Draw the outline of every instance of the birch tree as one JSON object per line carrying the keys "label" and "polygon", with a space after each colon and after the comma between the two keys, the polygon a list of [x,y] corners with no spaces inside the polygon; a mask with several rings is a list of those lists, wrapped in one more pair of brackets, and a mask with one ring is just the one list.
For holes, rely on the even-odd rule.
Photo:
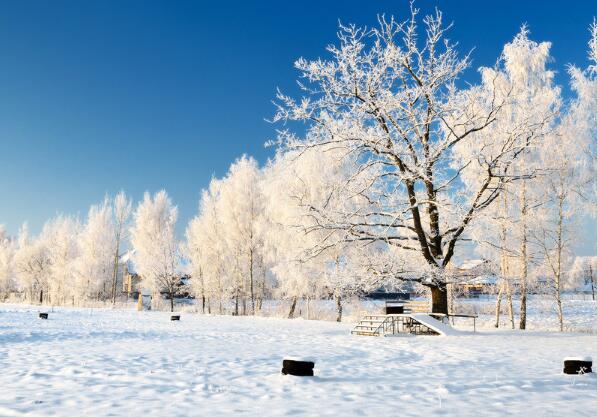
{"label": "birch tree", "polygon": [[[529,116],[548,117],[552,123],[560,107],[560,89],[553,85],[553,72],[548,70],[550,42],[537,43],[532,41],[528,38],[528,30],[524,26],[512,43],[508,44],[504,49],[506,67],[511,77],[512,88],[516,91],[515,104],[512,108],[511,117],[518,118],[529,118]],[[526,329],[527,292],[530,260],[529,249],[529,221],[532,207],[541,203],[541,198],[529,193],[526,185],[536,183],[533,178],[536,170],[546,168],[543,163],[536,164],[540,154],[539,150],[549,148],[545,143],[539,143],[552,128],[551,124],[539,125],[539,120],[535,120],[538,126],[546,128],[533,129],[529,133],[528,140],[535,145],[525,150],[515,165],[516,171],[521,175],[526,176],[515,189],[519,196],[519,206],[520,260],[521,269],[520,274],[520,314],[519,329]]]}
{"label": "birch tree", "polygon": [[[279,153],[264,170],[265,223],[268,231],[264,239],[266,262],[276,280],[278,295],[291,301],[289,317],[293,316],[299,298],[308,299],[332,295],[336,300],[338,319],[342,317],[342,298],[368,280],[355,282],[356,269],[349,274],[351,268],[358,265],[363,251],[342,244],[342,235],[333,230],[320,228],[318,215],[314,215],[313,206],[325,205],[328,210],[335,212],[354,209],[353,199],[329,191],[338,188],[337,184],[347,181],[354,170],[354,162],[349,158],[341,158],[343,151],[339,149],[329,149],[322,153],[316,147],[299,151]],[[317,248],[317,244],[325,237],[327,241],[326,247]]]}
{"label": "birch tree", "polygon": [[[595,182],[595,164],[590,153],[591,145],[597,131],[595,124],[597,111],[597,78],[590,68],[582,72],[574,67],[570,67],[569,71],[572,81],[572,89],[578,94],[561,117],[559,126],[548,139],[541,150],[541,162],[546,171],[539,177],[544,203],[537,211],[539,221],[533,235],[534,241],[540,249],[552,278],[552,288],[557,310],[560,332],[564,327],[564,320],[561,295],[567,269],[571,262],[573,247],[577,242],[579,213],[586,214],[595,202],[590,199],[591,192]],[[597,65],[597,27],[594,23],[591,28],[592,39],[589,43],[589,56],[593,65]]]}
{"label": "birch tree", "polygon": [[208,189],[202,192],[198,215],[192,219],[186,231],[188,256],[194,278],[191,284],[196,296],[200,296],[206,300],[208,313],[211,313],[212,302],[217,302],[218,313],[222,314],[224,310],[224,301],[231,296],[230,289],[234,284],[231,280],[229,251],[223,235],[224,226],[221,217],[220,193],[221,189],[221,180],[213,178],[210,182]]}
{"label": "birch tree", "polygon": [[54,304],[63,304],[67,301],[72,301],[75,294],[76,283],[77,279],[76,266],[76,262],[79,255],[78,239],[80,238],[81,226],[79,220],[71,216],[63,215],[59,215],[46,222],[38,239],[42,241],[48,252],[50,261],[50,265],[48,285],[48,293],[50,302]]}
{"label": "birch tree", "polygon": [[194,280],[195,293],[203,298],[209,293],[211,299],[219,299],[219,311],[222,312],[222,301],[230,298],[234,299],[234,314],[255,314],[265,290],[264,235],[269,232],[262,227],[264,212],[264,205],[262,189],[262,173],[256,161],[252,158],[243,156],[232,164],[226,176],[221,179],[212,179],[208,190],[203,191],[198,215],[192,220],[187,229],[187,248],[194,276],[199,279]]}
{"label": "birch tree", "polygon": [[123,241],[126,240],[127,225],[132,209],[132,202],[122,190],[115,196],[113,204],[113,212],[114,226],[113,230],[114,234],[113,238],[114,244],[114,251],[112,265],[112,279],[111,294],[112,304],[114,305],[116,301],[117,289],[116,290],[120,255]]}
{"label": "birch tree", "polygon": [[[511,42],[505,45],[499,64],[496,68],[482,68],[482,76],[486,84],[490,81],[499,95],[508,95],[508,105],[504,106],[495,122],[485,130],[472,135],[477,142],[466,150],[460,143],[455,150],[463,154],[465,161],[472,153],[478,160],[499,152],[504,143],[499,138],[505,138],[507,143],[512,140],[518,141],[515,159],[511,160],[505,173],[507,178],[502,180],[502,204],[491,207],[479,221],[482,226],[474,239],[500,249],[503,281],[504,289],[507,293],[509,308],[511,304],[509,280],[513,276],[519,279],[520,305],[519,327],[523,330],[526,326],[527,289],[532,254],[529,245],[532,211],[541,204],[541,197],[537,191],[538,175],[547,169],[540,160],[541,150],[545,148],[544,140],[555,129],[556,117],[561,107],[560,88],[553,83],[554,73],[546,67],[550,59],[550,42],[537,43],[529,39],[529,30],[524,26]],[[463,179],[469,184],[479,184],[479,178],[474,170],[463,172]],[[491,224],[492,218],[498,220],[494,228]]]}
{"label": "birch tree", "polygon": [[512,250],[514,246],[512,230],[516,225],[511,216],[511,206],[509,201],[513,198],[506,188],[501,195],[497,204],[493,205],[473,226],[470,231],[472,239],[478,243],[477,250],[484,258],[496,260],[495,264],[499,266],[499,279],[495,310],[495,328],[499,327],[503,299],[505,298],[511,328],[515,329],[512,280],[514,271],[514,264],[513,260],[518,253]]}
{"label": "birch tree", "polygon": [[114,240],[115,226],[112,216],[112,207],[109,199],[105,198],[101,204],[91,206],[88,213],[87,220],[78,239],[79,252],[76,262],[77,277],[74,294],[79,300],[92,299],[104,299],[111,294],[108,290],[111,283],[113,255],[115,244]]}
{"label": "birch tree", "polygon": [[255,313],[256,290],[257,278],[264,275],[260,270],[263,264],[263,240],[259,224],[262,220],[263,214],[263,199],[261,189],[261,173],[257,163],[253,158],[243,156],[232,164],[226,177],[221,181],[218,205],[220,206],[220,216],[222,223],[222,236],[229,251],[229,257],[233,261],[230,265],[233,269],[229,274],[235,276],[234,290],[235,296],[235,313],[239,315],[239,301],[242,301],[242,313],[246,313],[246,302],[248,297],[250,304],[251,315]]}
{"label": "birch tree", "polygon": [[14,260],[14,268],[21,285],[27,293],[31,302],[37,301],[41,304],[48,299],[48,291],[50,275],[51,261],[50,253],[45,241],[39,237],[31,239],[29,235],[26,223],[19,231],[18,240],[18,245]]}
{"label": "birch tree", "polygon": [[178,210],[172,203],[166,192],[162,190],[153,195],[153,199],[147,191],[139,204],[134,214],[134,222],[131,229],[131,243],[134,250],[133,259],[138,272],[141,276],[145,285],[158,295],[164,290],[170,298],[170,310],[174,312],[174,298],[179,292],[179,283],[178,271],[180,260],[180,253],[174,230],[178,216]]}
{"label": "birch tree", "polygon": [[[558,140],[557,146],[547,148],[546,156],[550,169],[543,177],[542,188],[546,195],[544,205],[536,210],[538,225],[531,232],[533,243],[537,245],[546,264],[552,283],[551,287],[557,310],[560,332],[564,327],[564,321],[561,294],[566,279],[565,275],[571,263],[573,247],[577,241],[578,231],[578,211],[583,212],[582,206],[587,203],[582,197],[589,179],[587,165],[583,164],[583,156],[587,156],[587,147],[578,143],[584,136],[573,134],[569,136],[562,132],[569,139],[562,141]],[[574,132],[573,126],[568,126],[570,132]]]}
{"label": "birch tree", "polygon": [[183,247],[185,256],[189,261],[189,272],[192,277],[190,285],[192,291],[196,298],[201,300],[201,305],[202,313],[205,314],[208,300],[207,296],[208,292],[204,270],[205,266],[209,261],[205,256],[205,250],[203,246],[202,237],[204,237],[202,225],[200,220],[196,215],[189,223],[185,232],[186,240]]}

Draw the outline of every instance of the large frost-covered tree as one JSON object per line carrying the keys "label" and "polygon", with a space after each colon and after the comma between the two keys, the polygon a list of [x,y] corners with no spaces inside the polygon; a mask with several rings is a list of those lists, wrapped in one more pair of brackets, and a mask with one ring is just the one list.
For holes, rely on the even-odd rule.
{"label": "large frost-covered tree", "polygon": [[203,244],[203,239],[205,236],[203,225],[199,217],[194,217],[188,224],[185,234],[186,240],[183,246],[184,255],[189,262],[188,267],[188,271],[192,277],[190,288],[196,299],[201,299],[201,306],[202,314],[206,312],[208,297],[205,272],[205,267],[210,261],[206,256],[206,251]]}
{"label": "large frost-covered tree", "polygon": [[222,228],[222,237],[229,249],[232,269],[231,274],[234,278],[235,313],[239,315],[239,303],[242,302],[242,313],[246,313],[246,304],[248,298],[251,304],[250,309],[254,315],[256,304],[257,283],[263,281],[265,274],[263,268],[263,237],[261,233],[260,223],[263,219],[263,199],[261,189],[261,172],[256,161],[252,158],[244,156],[232,164],[227,175],[220,183],[219,202]]}
{"label": "large frost-covered tree", "polygon": [[[508,96],[507,105],[503,106],[494,122],[485,129],[471,135],[474,142],[457,144],[454,152],[461,157],[462,162],[470,160],[472,154],[476,160],[485,160],[500,152],[504,145],[503,140],[517,142],[515,154],[517,158],[510,161],[506,168],[507,178],[520,180],[515,182],[502,179],[501,187],[503,191],[499,203],[492,206],[477,221],[479,227],[471,233],[477,242],[488,243],[501,251],[500,258],[501,274],[504,279],[502,290],[506,288],[511,307],[508,276],[516,266],[515,276],[520,279],[520,329],[526,328],[526,302],[530,263],[529,233],[532,207],[538,206],[540,198],[532,186],[537,180],[537,176],[546,169],[540,158],[540,150],[546,147],[545,140],[555,128],[556,117],[561,105],[560,90],[553,82],[553,71],[548,69],[550,44],[546,42],[538,43],[529,39],[527,27],[523,27],[513,41],[505,45],[499,64],[496,68],[482,68],[482,74],[485,85],[491,83],[497,96]],[[476,170],[464,170],[462,180],[471,188],[478,187],[482,178]],[[489,218],[489,223],[494,222],[495,229],[486,223]],[[498,308],[501,298],[501,291],[498,295]]]}
{"label": "large frost-covered tree", "polygon": [[[267,264],[277,282],[277,292],[279,296],[292,300],[289,316],[293,315],[297,300],[333,296],[336,302],[338,322],[342,317],[342,298],[361,291],[369,291],[388,283],[387,276],[383,282],[370,270],[390,270],[391,266],[403,268],[396,258],[390,259],[380,252],[376,243],[357,247],[343,242],[343,232],[330,228],[320,228],[320,217],[311,207],[316,206],[325,206],[327,211],[333,213],[350,211],[358,208],[354,198],[347,198],[337,193],[329,192],[352,178],[355,168],[355,160],[342,157],[345,151],[341,149],[327,149],[324,153],[315,147],[304,150],[278,153],[264,170],[263,186],[265,201],[265,226],[268,230],[264,242]],[[325,246],[317,246],[322,241],[326,241]]]}
{"label": "large frost-covered tree", "polygon": [[[402,274],[402,278],[419,282],[431,289],[433,312],[448,313],[445,269],[453,258],[456,246],[473,220],[497,198],[506,183],[517,177],[510,170],[512,162],[529,146],[528,131],[538,127],[524,119],[505,135],[492,138],[491,151],[478,144],[477,134],[498,120],[504,108],[512,105],[509,91],[497,87],[487,71],[481,85],[463,89],[457,87],[457,79],[469,65],[469,57],[459,58],[455,46],[446,40],[441,12],[423,19],[425,37],[418,37],[417,9],[411,8],[411,18],[403,22],[381,17],[377,28],[365,29],[340,25],[339,46],[329,46],[331,59],[310,61],[301,58],[296,63],[302,79],[300,85],[306,95],[299,100],[278,93],[278,109],[274,120],[280,122],[303,121],[310,125],[307,132],[302,138],[288,130],[281,130],[278,139],[283,149],[298,150],[317,148],[321,150],[340,148],[359,165],[349,180],[329,190],[359,201],[361,209],[333,212],[322,205],[310,204],[312,212],[318,219],[318,228],[343,233],[342,243],[381,243],[401,250],[405,257],[418,258],[425,266],[414,273]],[[464,183],[461,179],[465,171],[473,171],[479,180],[474,184]],[[456,146],[469,150],[468,154],[454,155]],[[324,248],[330,245],[324,237],[316,246]]]}
{"label": "large frost-covered tree", "polygon": [[578,94],[560,118],[558,126],[545,142],[539,151],[541,164],[545,171],[537,178],[538,192],[541,196],[541,204],[536,211],[536,227],[532,234],[534,241],[539,247],[553,284],[551,288],[557,308],[560,330],[564,329],[564,320],[561,296],[561,292],[565,282],[568,267],[572,262],[572,250],[577,243],[579,214],[586,214],[595,203],[592,193],[595,182],[595,160],[591,158],[591,146],[597,131],[597,78],[592,70],[597,63],[597,27],[594,23],[591,29],[592,37],[589,43],[589,57],[592,61],[592,66],[584,72],[570,66],[569,72],[572,80],[572,89]]}
{"label": "large frost-covered tree", "polygon": [[72,302],[75,292],[77,276],[76,271],[76,262],[79,255],[79,250],[78,241],[81,230],[81,225],[78,219],[71,216],[59,215],[46,222],[39,237],[38,237],[46,248],[49,254],[50,264],[50,271],[48,283],[48,289],[49,301],[53,304],[64,304],[67,302]]}
{"label": "large frost-covered tree", "polygon": [[193,277],[191,285],[195,295],[202,298],[202,307],[204,312],[207,304],[208,312],[211,312],[211,305],[213,301],[217,302],[219,314],[223,312],[223,301],[229,294],[225,294],[226,289],[229,285],[228,274],[229,263],[228,252],[225,241],[222,237],[223,225],[221,219],[219,200],[221,181],[213,178],[208,189],[203,191],[199,207],[199,214],[191,220],[186,232],[187,241],[186,245],[187,253]]}
{"label": "large frost-covered tree", "polygon": [[111,203],[107,197],[101,204],[92,206],[89,210],[87,220],[78,239],[79,247],[79,255],[76,261],[77,277],[75,295],[77,299],[106,298],[110,293],[107,289],[111,286],[112,268],[115,245],[114,237],[115,233],[115,225],[113,221]]}
{"label": "large frost-covered tree", "polygon": [[41,304],[48,299],[48,284],[50,277],[51,258],[47,243],[40,237],[30,239],[27,226],[25,223],[19,232],[17,249],[14,259],[14,270],[18,277],[21,286],[28,295],[30,301],[37,301]]}
{"label": "large frost-covered tree", "polygon": [[[221,311],[223,299],[231,297],[235,300],[234,314],[246,314],[249,309],[253,315],[259,306],[259,300],[263,298],[265,274],[263,250],[263,218],[264,204],[261,187],[262,174],[255,159],[243,156],[232,164],[226,177],[222,179],[212,179],[209,189],[203,192],[199,213],[191,222],[187,230],[187,251],[195,277],[199,278],[193,285],[198,296],[218,299]],[[251,305],[247,309],[247,301]]]}
{"label": "large frost-covered tree", "polygon": [[[324,232],[315,228],[317,224],[304,202],[321,201],[326,198],[329,187],[333,187],[333,178],[337,178],[336,160],[320,154],[315,150],[306,150],[298,160],[298,154],[280,154],[265,168],[263,186],[265,202],[265,216],[268,233],[264,241],[265,259],[277,282],[277,295],[283,298],[292,300],[288,316],[292,318],[299,298],[317,298],[324,294],[326,282],[326,264],[333,261],[330,251],[319,251],[314,253],[310,251]],[[335,205],[335,201],[328,201],[328,205]]]}
{"label": "large frost-covered tree", "polygon": [[173,204],[165,191],[161,190],[152,197],[147,191],[134,214],[134,221],[131,231],[131,242],[134,253],[133,258],[137,271],[141,276],[145,285],[157,294],[163,291],[167,292],[170,299],[171,312],[174,310],[174,297],[178,294],[180,281],[179,277],[180,255],[179,245],[175,236],[175,227],[178,216],[178,210]]}

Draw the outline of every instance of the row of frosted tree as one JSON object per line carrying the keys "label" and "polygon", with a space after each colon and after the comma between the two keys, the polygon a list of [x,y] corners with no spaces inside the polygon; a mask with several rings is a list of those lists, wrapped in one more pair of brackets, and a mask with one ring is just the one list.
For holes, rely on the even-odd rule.
{"label": "row of frosted tree", "polygon": [[249,156],[235,161],[224,178],[214,179],[202,194],[197,216],[191,221],[181,242],[176,235],[177,210],[164,191],[145,196],[133,212],[131,201],[122,193],[91,208],[85,222],[63,215],[49,221],[39,236],[31,238],[24,228],[16,239],[3,239],[0,255],[0,284],[5,292],[12,286],[33,298],[61,304],[91,298],[115,300],[118,257],[126,247],[133,249],[135,268],[151,289],[175,295],[181,273],[190,273],[192,290],[202,311],[221,312],[231,305],[234,314],[255,314],[267,298],[289,299],[291,317],[298,299],[335,298],[340,320],[343,297],[361,291],[406,284],[428,290],[434,312],[448,313],[449,287],[457,278],[452,264],[474,252],[490,261],[499,280],[496,310],[496,326],[504,304],[508,306],[510,326],[515,325],[512,295],[519,297],[518,327],[525,329],[528,287],[539,276],[547,278],[563,329],[562,290],[594,268],[590,257],[573,265],[574,249],[579,247],[579,222],[595,212],[595,137],[597,121],[597,24],[591,25],[587,68],[568,65],[569,95],[556,83],[549,43],[532,41],[525,26],[504,49],[493,68],[479,67],[480,81],[466,84],[461,77],[471,65],[470,54],[459,55],[456,45],[447,40],[441,12],[420,19],[413,5],[406,21],[381,16],[377,28],[340,25],[338,44],[327,47],[327,58],[297,60],[299,97],[277,93],[274,123],[278,125],[275,156],[261,167]]}
{"label": "row of frosted tree", "polygon": [[31,236],[25,223],[16,238],[11,238],[0,227],[0,293],[5,297],[12,292],[17,292],[26,300],[32,302],[59,304],[74,304],[86,300],[115,300],[120,289],[116,287],[120,255],[120,251],[126,244],[123,238],[127,232],[128,222],[132,206],[130,200],[122,192],[113,199],[106,198],[101,204],[92,206],[89,210],[86,222],[82,224],[76,217],[61,215],[47,221],[39,235]]}

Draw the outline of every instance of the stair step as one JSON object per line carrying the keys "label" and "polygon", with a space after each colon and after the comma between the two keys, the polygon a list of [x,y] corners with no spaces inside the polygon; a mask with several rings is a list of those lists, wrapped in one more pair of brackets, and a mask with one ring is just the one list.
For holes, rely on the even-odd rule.
{"label": "stair step", "polygon": [[379,336],[379,333],[375,332],[361,331],[351,331],[351,334],[369,336]]}
{"label": "stair step", "polygon": [[388,320],[389,316],[387,315],[373,314],[364,314],[360,319],[358,323],[351,332],[352,335],[380,336],[385,334],[384,324],[391,324],[393,321],[393,319]]}

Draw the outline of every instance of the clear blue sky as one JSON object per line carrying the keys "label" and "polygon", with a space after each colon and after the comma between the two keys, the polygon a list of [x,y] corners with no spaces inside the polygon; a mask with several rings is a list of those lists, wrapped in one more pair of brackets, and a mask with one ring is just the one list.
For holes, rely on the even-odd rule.
{"label": "clear blue sky", "polygon": [[[25,219],[37,233],[46,219],[58,213],[86,214],[89,205],[123,188],[137,200],[145,190],[154,191],[165,188],[179,207],[183,225],[196,213],[200,190],[207,185],[212,175],[223,176],[232,160],[247,152],[262,162],[273,152],[262,145],[274,135],[274,127],[264,120],[273,114],[272,100],[276,87],[294,92],[296,75],[291,63],[298,57],[314,58],[325,55],[324,47],[335,40],[338,18],[347,23],[374,24],[378,13],[407,16],[407,1],[320,0],[284,1],[32,1],[20,0],[0,2],[0,221],[14,234]],[[554,68],[563,73],[568,62],[586,65],[587,28],[597,11],[595,3],[588,1],[495,1],[419,0],[417,6],[430,12],[436,4],[455,25],[450,35],[465,51],[475,47],[474,66],[493,64],[503,45],[513,37],[522,23],[529,23],[533,39],[553,41]],[[472,69],[468,75],[475,80],[478,74]]]}

